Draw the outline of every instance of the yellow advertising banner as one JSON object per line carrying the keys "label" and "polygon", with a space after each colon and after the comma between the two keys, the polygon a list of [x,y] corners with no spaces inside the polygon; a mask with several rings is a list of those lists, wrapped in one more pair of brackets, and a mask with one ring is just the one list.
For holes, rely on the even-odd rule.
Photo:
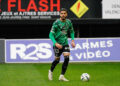
{"label": "yellow advertising banner", "polygon": [[70,10],[79,18],[80,18],[87,12],[89,8],[80,0],[78,0],[71,6]]}

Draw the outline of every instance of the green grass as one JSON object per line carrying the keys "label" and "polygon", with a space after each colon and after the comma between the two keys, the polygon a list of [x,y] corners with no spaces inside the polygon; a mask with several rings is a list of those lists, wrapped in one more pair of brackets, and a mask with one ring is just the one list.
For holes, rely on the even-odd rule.
{"label": "green grass", "polygon": [[[117,63],[70,63],[67,71],[65,76],[71,81],[67,82],[62,82],[58,80],[59,76],[61,72],[61,68],[62,64],[58,64],[55,69],[53,73],[53,81],[49,81],[48,78],[48,69],[49,69],[51,64],[0,64],[0,86],[120,86],[120,64],[119,62]],[[80,75],[85,72],[89,73],[91,77],[89,82],[82,82],[80,79]]]}

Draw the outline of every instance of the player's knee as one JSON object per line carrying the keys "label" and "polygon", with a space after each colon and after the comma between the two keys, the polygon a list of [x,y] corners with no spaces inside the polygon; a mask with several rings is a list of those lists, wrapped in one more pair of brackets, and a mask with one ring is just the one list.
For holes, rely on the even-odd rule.
{"label": "player's knee", "polygon": [[60,57],[55,57],[55,60],[59,61],[60,59]]}
{"label": "player's knee", "polygon": [[64,57],[66,56],[70,56],[70,53],[63,53]]}

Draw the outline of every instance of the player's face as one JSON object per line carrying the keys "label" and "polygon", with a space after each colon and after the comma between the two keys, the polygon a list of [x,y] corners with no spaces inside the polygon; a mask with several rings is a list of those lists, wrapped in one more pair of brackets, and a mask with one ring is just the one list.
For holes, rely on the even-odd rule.
{"label": "player's face", "polygon": [[67,16],[67,12],[65,11],[61,11],[60,14],[60,18],[63,20],[65,20]]}

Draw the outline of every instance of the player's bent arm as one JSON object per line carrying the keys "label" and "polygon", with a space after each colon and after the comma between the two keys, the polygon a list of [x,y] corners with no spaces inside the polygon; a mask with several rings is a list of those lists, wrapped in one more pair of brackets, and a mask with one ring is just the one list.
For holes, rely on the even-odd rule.
{"label": "player's bent arm", "polygon": [[71,40],[74,40],[74,31],[72,22],[70,20],[70,32]]}
{"label": "player's bent arm", "polygon": [[74,31],[71,31],[70,36],[71,36],[71,40],[74,40]]}
{"label": "player's bent arm", "polygon": [[56,41],[52,32],[49,33],[49,38],[51,39],[54,45],[55,45]]}
{"label": "player's bent arm", "polygon": [[74,31],[72,31],[71,34],[71,40],[72,40],[71,44],[73,48],[75,47],[74,38]]}
{"label": "player's bent arm", "polygon": [[72,23],[71,22],[70,34],[72,42],[71,43],[72,47],[75,47],[74,38],[74,31]]}

